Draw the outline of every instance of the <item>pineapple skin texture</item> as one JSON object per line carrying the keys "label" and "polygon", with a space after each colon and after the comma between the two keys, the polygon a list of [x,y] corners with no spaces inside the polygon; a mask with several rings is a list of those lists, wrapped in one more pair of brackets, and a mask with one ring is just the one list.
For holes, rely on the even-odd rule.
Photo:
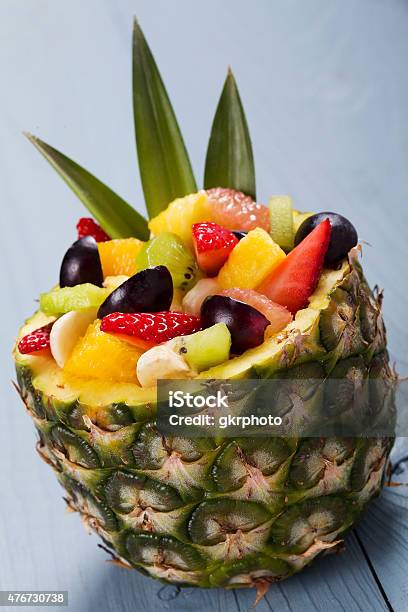
{"label": "pineapple skin texture", "polygon": [[[284,579],[306,566],[317,556],[341,541],[342,535],[359,517],[369,501],[380,492],[385,468],[393,442],[391,438],[365,439],[316,438],[230,439],[221,442],[210,439],[182,439],[164,440],[155,428],[152,396],[132,397],[131,385],[122,384],[114,397],[107,382],[97,381],[101,387],[92,401],[92,394],[81,396],[76,391],[61,398],[56,392],[58,382],[49,375],[40,376],[17,359],[16,368],[21,395],[39,433],[38,452],[54,469],[61,484],[65,488],[67,502],[102,539],[122,563],[152,577],[172,583],[205,587],[249,587]],[[356,261],[351,259],[350,267],[340,282],[329,288],[329,295],[315,295],[310,302],[319,313],[304,346],[297,347],[295,338],[289,335],[276,358],[255,364],[239,376],[269,376],[278,370],[311,377],[318,371],[345,373],[355,371],[367,375],[393,377],[389,364],[379,300],[373,296]],[[225,365],[226,378],[231,374]]]}

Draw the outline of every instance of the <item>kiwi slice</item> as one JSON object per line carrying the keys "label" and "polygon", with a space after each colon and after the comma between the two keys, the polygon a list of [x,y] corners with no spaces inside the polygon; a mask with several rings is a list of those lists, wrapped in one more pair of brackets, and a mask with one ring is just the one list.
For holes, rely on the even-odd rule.
{"label": "kiwi slice", "polygon": [[292,206],[292,201],[290,196],[272,196],[269,201],[270,221],[270,233],[272,238],[280,247],[286,251],[288,251],[292,249],[294,245],[294,230]]}
{"label": "kiwi slice", "polygon": [[41,311],[48,315],[58,315],[77,310],[82,310],[90,308],[98,308],[104,301],[110,292],[107,289],[101,288],[89,283],[86,283],[72,287],[56,288],[49,292],[41,294],[40,299],[40,307]]}
{"label": "kiwi slice", "polygon": [[307,212],[302,212],[295,210],[293,210],[293,221],[294,235],[296,235],[296,233],[299,228],[305,220],[314,214],[315,213]]}
{"label": "kiwi slice", "polygon": [[177,235],[170,232],[164,232],[147,242],[136,257],[136,266],[139,271],[151,267],[162,265],[166,266],[170,272],[173,280],[174,287],[187,290],[193,283],[197,273],[197,265],[192,254]]}
{"label": "kiwi slice", "polygon": [[231,344],[231,335],[227,326],[223,323],[218,323],[208,328],[190,335],[181,336],[171,340],[168,344],[181,354],[190,367],[197,372],[201,372],[213,366],[219,365],[229,359]]}

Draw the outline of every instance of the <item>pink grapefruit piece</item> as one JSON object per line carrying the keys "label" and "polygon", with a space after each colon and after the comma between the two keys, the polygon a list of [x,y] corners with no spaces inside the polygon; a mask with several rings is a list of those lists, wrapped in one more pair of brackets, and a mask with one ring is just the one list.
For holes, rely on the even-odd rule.
{"label": "pink grapefruit piece", "polygon": [[293,317],[286,307],[280,305],[272,301],[265,296],[252,289],[231,288],[231,289],[222,290],[220,294],[245,303],[253,307],[260,312],[270,321],[270,325],[267,328],[265,334],[266,338],[282,330],[286,325],[292,321]]}
{"label": "pink grapefruit piece", "polygon": [[256,202],[249,196],[241,192],[225,188],[218,187],[207,190],[207,194],[212,211],[212,220],[227,229],[249,231],[259,227],[269,232],[270,226],[270,218],[268,208],[262,204]]}

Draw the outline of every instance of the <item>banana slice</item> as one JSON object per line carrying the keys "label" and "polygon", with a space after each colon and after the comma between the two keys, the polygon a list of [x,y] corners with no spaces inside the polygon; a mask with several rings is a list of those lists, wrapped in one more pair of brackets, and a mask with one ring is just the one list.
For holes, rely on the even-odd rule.
{"label": "banana slice", "polygon": [[150,387],[156,384],[158,379],[189,378],[195,374],[182,357],[169,347],[165,345],[160,345],[152,348],[141,355],[137,363],[136,370],[138,380],[143,387]]}
{"label": "banana slice", "polygon": [[55,321],[51,330],[50,337],[50,347],[52,355],[59,367],[63,368],[65,363],[72,352],[74,346],[80,337],[83,336],[87,328],[97,317],[97,309],[92,308],[87,310],[69,312],[63,315]]}
{"label": "banana slice", "polygon": [[103,286],[109,290],[111,292],[112,292],[127,280],[129,279],[129,276],[123,275],[118,275],[114,276],[106,276],[103,282]]}
{"label": "banana slice", "polygon": [[212,278],[205,278],[199,280],[193,288],[185,294],[182,303],[182,311],[190,314],[199,315],[202,304],[207,297],[215,294],[221,290],[221,289],[216,279]]}

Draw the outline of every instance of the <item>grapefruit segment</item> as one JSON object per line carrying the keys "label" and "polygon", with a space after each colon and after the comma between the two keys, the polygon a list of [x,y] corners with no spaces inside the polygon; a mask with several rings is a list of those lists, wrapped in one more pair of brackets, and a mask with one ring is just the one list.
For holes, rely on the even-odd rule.
{"label": "grapefruit segment", "polygon": [[289,323],[290,323],[293,317],[286,307],[271,301],[269,298],[255,290],[247,289],[232,288],[220,292],[220,295],[224,295],[236,300],[246,303],[258,310],[260,312],[269,320],[270,324],[267,329],[267,335],[270,336],[280,331]]}
{"label": "grapefruit segment", "polygon": [[241,192],[229,189],[219,187],[207,190],[207,193],[212,212],[211,219],[225,228],[232,230],[244,230],[248,231],[260,227],[269,232],[270,225],[268,208],[262,204],[256,202],[250,197]]}

